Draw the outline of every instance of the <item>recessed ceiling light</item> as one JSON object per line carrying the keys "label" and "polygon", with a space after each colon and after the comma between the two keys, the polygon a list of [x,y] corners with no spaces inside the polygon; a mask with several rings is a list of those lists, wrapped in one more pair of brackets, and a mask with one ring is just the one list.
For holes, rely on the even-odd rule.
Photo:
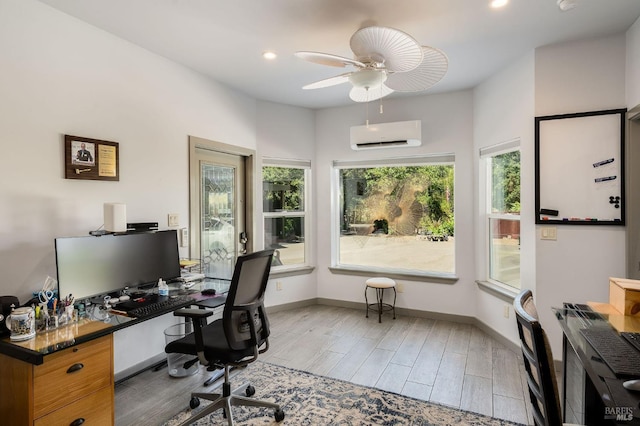
{"label": "recessed ceiling light", "polygon": [[262,55],[264,59],[271,60],[275,59],[277,56],[275,52],[269,51],[264,51]]}
{"label": "recessed ceiling light", "polygon": [[508,0],[492,0],[490,4],[491,7],[493,8],[497,8],[504,7],[508,2]]}

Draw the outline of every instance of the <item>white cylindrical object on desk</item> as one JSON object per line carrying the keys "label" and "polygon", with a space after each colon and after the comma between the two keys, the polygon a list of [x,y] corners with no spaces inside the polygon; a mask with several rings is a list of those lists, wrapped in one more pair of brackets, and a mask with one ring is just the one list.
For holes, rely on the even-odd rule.
{"label": "white cylindrical object on desk", "polygon": [[106,231],[111,232],[127,232],[126,209],[126,205],[123,203],[104,203],[104,227]]}

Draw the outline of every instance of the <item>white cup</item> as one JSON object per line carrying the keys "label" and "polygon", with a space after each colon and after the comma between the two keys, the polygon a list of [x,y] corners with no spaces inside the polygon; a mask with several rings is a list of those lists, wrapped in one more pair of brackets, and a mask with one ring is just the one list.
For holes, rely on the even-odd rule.
{"label": "white cup", "polygon": [[10,315],[6,319],[6,326],[11,332],[10,340],[19,341],[31,339],[36,335],[35,328],[35,316],[34,309],[30,307],[21,307],[13,310]]}

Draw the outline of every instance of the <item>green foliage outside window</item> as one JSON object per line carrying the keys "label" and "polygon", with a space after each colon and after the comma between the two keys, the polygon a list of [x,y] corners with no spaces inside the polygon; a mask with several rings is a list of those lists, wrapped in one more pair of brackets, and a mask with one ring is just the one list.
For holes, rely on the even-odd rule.
{"label": "green foliage outside window", "polygon": [[352,224],[374,224],[374,220],[388,220],[388,234],[410,235],[420,232],[454,236],[454,169],[452,165],[426,165],[424,166],[406,166],[342,169],[340,175],[343,192],[341,229],[346,232]]}
{"label": "green foliage outside window", "polygon": [[304,169],[297,168],[275,167],[266,166],[262,168],[263,176],[263,212],[286,211],[299,211],[304,210]]}
{"label": "green foliage outside window", "polygon": [[520,150],[510,152],[494,156],[491,160],[492,186],[492,204],[491,208],[493,213],[520,213]]}

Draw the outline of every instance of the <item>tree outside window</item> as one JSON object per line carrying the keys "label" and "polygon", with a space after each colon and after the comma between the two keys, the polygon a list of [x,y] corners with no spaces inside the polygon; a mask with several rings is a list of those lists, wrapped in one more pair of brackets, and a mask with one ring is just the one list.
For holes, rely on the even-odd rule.
{"label": "tree outside window", "polygon": [[489,175],[489,205],[490,209],[488,213],[489,237],[489,279],[508,285],[515,288],[520,288],[520,150],[516,150],[497,154],[487,157]]}
{"label": "tree outside window", "polygon": [[382,165],[374,167],[337,167],[337,175],[339,199],[340,233],[338,252],[338,264],[343,265],[369,266],[400,271],[409,271],[454,273],[455,230],[454,221],[454,168],[452,164],[429,164],[426,160],[424,164],[408,165]]}
{"label": "tree outside window", "polygon": [[306,196],[305,198],[307,168],[276,166],[263,166],[262,172],[263,176],[263,205],[265,248],[275,248],[273,267],[305,264],[306,260],[305,237]]}

